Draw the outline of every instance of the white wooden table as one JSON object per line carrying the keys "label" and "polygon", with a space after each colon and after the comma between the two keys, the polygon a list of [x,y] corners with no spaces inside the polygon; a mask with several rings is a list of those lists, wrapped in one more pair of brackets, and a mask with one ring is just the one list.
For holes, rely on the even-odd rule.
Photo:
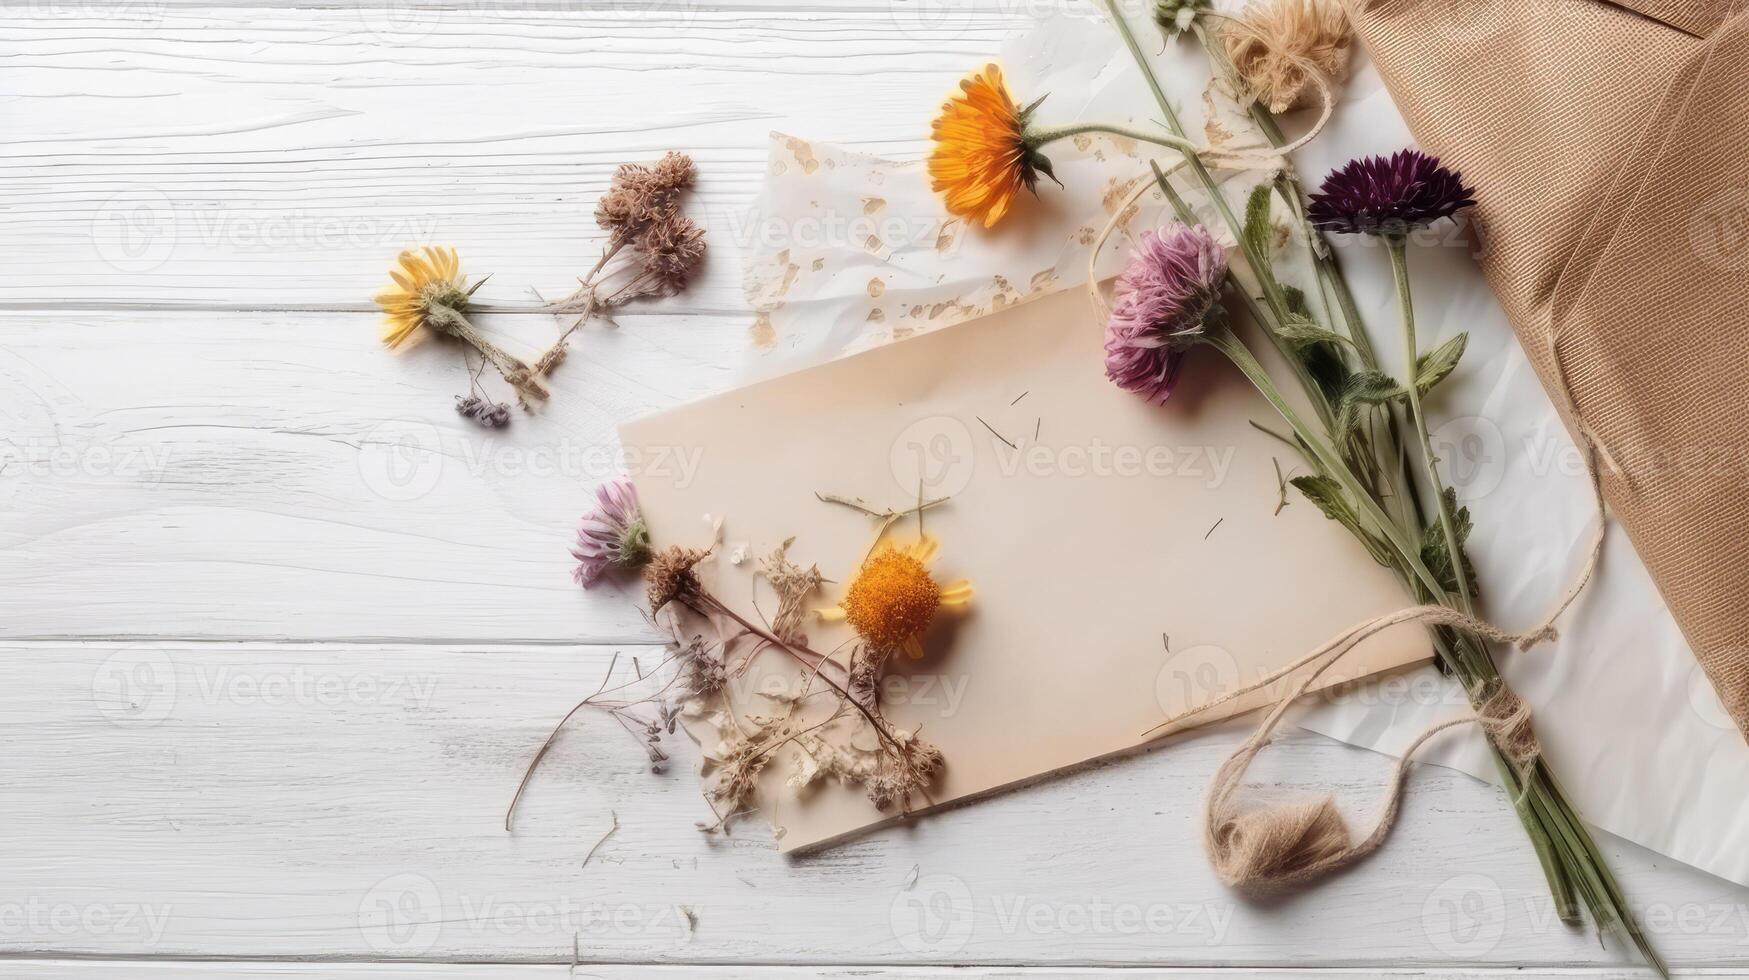
{"label": "white wooden table", "polygon": [[[501,816],[525,762],[554,720],[597,684],[613,653],[652,656],[655,638],[624,593],[584,594],[570,583],[566,544],[595,484],[610,474],[617,421],[731,386],[754,357],[739,281],[738,213],[759,185],[768,129],[916,154],[931,110],[952,81],[1028,20],[1028,3],[849,0],[455,0],[411,6],[193,0],[5,0],[0,18],[0,721],[6,760],[0,807],[0,976],[479,978],[899,975],[1204,975],[1628,975],[1625,956],[1554,922],[1533,858],[1498,790],[1441,769],[1419,771],[1402,826],[1379,855],[1318,889],[1264,905],[1239,901],[1210,877],[1193,821],[1207,777],[1236,735],[1218,732],[793,861],[756,828],[715,840],[692,829],[703,811],[687,764],[652,776],[636,746],[602,717],[583,717],[553,752],[509,835]],[[421,241],[458,245],[470,272],[493,274],[482,324],[531,350],[553,331],[528,292],[562,293],[600,247],[590,212],[615,163],[690,151],[703,175],[695,202],[713,236],[709,275],[683,300],[590,328],[558,377],[550,411],[495,434],[472,428],[449,409],[465,382],[453,350],[383,351],[369,302],[397,248]],[[1749,893],[1612,840],[1614,864],[1661,949],[1687,972],[1749,974]],[[1316,737],[1296,736],[1258,771],[1261,780],[1372,799],[1386,761]]]}

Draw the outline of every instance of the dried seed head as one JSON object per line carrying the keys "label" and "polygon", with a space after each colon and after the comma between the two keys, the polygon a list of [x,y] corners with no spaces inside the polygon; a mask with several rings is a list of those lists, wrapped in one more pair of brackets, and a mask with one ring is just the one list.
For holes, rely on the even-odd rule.
{"label": "dried seed head", "polygon": [[696,575],[695,566],[708,555],[709,551],[672,546],[655,554],[646,568],[647,594],[652,614],[657,612],[674,600],[686,601],[701,594],[703,589]]}
{"label": "dried seed head", "polygon": [[670,296],[682,291],[691,277],[701,264],[706,248],[703,229],[679,212],[670,212],[652,221],[637,245],[651,280],[650,292],[657,295]]}

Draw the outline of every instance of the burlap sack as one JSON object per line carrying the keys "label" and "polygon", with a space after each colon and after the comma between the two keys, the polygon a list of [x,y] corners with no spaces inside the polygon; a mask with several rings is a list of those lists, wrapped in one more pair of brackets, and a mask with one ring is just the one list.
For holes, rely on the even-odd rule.
{"label": "burlap sack", "polygon": [[1604,480],[1608,498],[1739,729],[1749,730],[1749,0],[1347,0],[1356,28],[1419,142],[1475,185],[1482,266],[1550,395],[1572,428],[1587,430],[1610,458]]}

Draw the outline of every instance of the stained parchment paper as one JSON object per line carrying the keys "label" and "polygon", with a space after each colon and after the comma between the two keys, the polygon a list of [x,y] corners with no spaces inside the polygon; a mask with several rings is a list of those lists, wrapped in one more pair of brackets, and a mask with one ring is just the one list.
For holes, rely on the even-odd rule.
{"label": "stained parchment paper", "polygon": [[[1210,352],[1175,393],[1171,412],[1149,405],[1104,381],[1101,325],[1081,296],[1063,291],[996,313],[625,424],[621,441],[641,459],[681,455],[698,462],[689,470],[653,468],[633,475],[654,542],[699,547],[723,536],[705,573],[715,595],[751,622],[770,621],[776,611],[770,590],[754,580],[757,560],[791,537],[790,558],[831,578],[816,604],[835,604],[871,546],[877,523],[865,514],[817,499],[816,493],[855,495],[877,510],[900,510],[916,499],[948,499],[924,513],[923,530],[941,542],[932,572],[941,584],[969,580],[971,604],[938,612],[923,658],[893,657],[881,701],[893,726],[934,743],[947,758],[943,777],[915,807],[953,802],[1133,748],[1164,720],[1297,658],[1301,635],[1327,633],[1397,606],[1397,581],[1339,528],[1308,506],[1283,508],[1274,466],[1290,450],[1249,424],[1270,410],[1236,371]],[[788,744],[766,765],[759,803],[778,829],[781,850],[815,845],[886,821],[856,785],[786,785],[815,762]],[[737,658],[730,688],[736,718],[687,716],[709,758],[751,717],[780,711],[768,692],[796,693],[803,669],[769,649],[744,673]],[[1370,640],[1326,680],[1332,683],[1423,660],[1430,652],[1420,628],[1402,627]],[[843,623],[810,626],[811,647],[847,660],[854,636]],[[903,545],[920,533],[915,517],[893,525],[886,540]],[[1220,718],[1265,702],[1267,690],[1211,713]],[[821,723],[831,697],[814,701],[799,731]]]}

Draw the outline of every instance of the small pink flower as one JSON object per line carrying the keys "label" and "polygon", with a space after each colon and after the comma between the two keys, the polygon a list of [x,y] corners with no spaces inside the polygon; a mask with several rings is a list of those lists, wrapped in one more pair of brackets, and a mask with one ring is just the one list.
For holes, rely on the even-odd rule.
{"label": "small pink flower", "polygon": [[1205,321],[1214,310],[1227,270],[1226,252],[1202,225],[1190,226],[1175,222],[1156,232],[1144,232],[1124,274],[1118,279],[1116,301],[1105,333],[1106,375],[1121,388],[1144,395],[1151,403],[1164,403],[1173,390],[1185,351],[1201,337]]}
{"label": "small pink flower", "polygon": [[573,572],[573,579],[584,588],[594,587],[610,570],[626,570],[639,568],[649,560],[651,552],[647,528],[639,508],[636,492],[630,481],[622,477],[610,481],[597,489],[597,509],[584,517],[579,526],[577,543],[569,550],[579,563]]}

